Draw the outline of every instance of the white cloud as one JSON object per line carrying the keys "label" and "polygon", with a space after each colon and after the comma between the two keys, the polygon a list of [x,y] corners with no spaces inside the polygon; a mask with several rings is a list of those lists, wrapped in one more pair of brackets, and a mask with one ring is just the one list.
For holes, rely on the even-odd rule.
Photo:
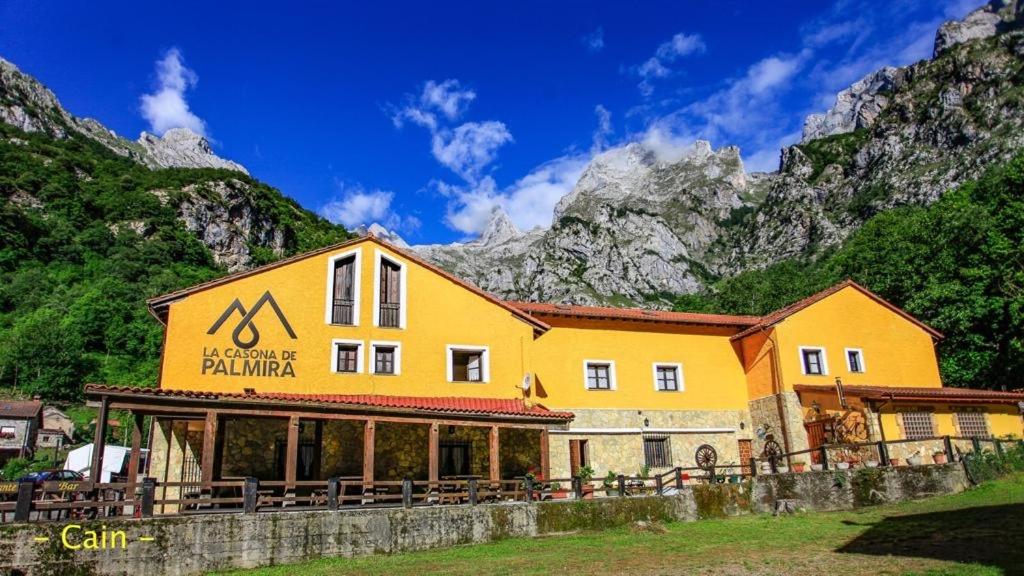
{"label": "white cloud", "polygon": [[680,32],[674,35],[672,39],[660,45],[655,53],[657,57],[667,62],[672,62],[680,57],[696,53],[704,52],[706,49],[706,45],[699,34],[688,35]]}
{"label": "white cloud", "polygon": [[483,178],[474,186],[460,186],[437,182],[438,190],[449,199],[446,222],[452,228],[469,236],[479,235],[484,229],[496,207],[503,209],[517,227],[521,230],[550,226],[555,207],[560,199],[572,190],[590,159],[589,155],[578,154],[561,156],[537,167],[505,189],[499,189],[494,179],[489,176]]}
{"label": "white cloud", "polygon": [[185,92],[196,85],[198,78],[196,74],[185,66],[180,50],[172,47],[161,60],[157,61],[156,68],[158,84],[154,92],[141,97],[140,109],[143,116],[149,123],[154,134],[161,135],[171,128],[187,128],[199,135],[206,135],[205,122],[191,111],[185,98]]}
{"label": "white cloud", "polygon": [[389,191],[377,190],[367,191],[359,187],[345,190],[341,198],[329,202],[321,207],[318,212],[321,216],[334,223],[343,225],[350,230],[361,225],[369,225],[373,223],[378,223],[389,229],[405,233],[412,232],[419,228],[420,224],[419,220],[412,216],[400,216],[392,209],[393,193]]}
{"label": "white cloud", "polygon": [[392,121],[397,128],[401,128],[406,120],[433,131],[438,129],[439,123],[438,114],[449,121],[457,120],[465,111],[476,96],[473,90],[462,88],[459,81],[455,79],[448,79],[440,82],[429,80],[425,83],[421,93],[417,96],[407,94],[405,98],[406,102],[402,107],[389,106]]}
{"label": "white cloud", "polygon": [[581,42],[589,52],[594,53],[600,52],[604,47],[604,35],[602,27],[599,27],[592,32],[585,35],[581,38]]}
{"label": "white cloud", "polygon": [[611,112],[602,105],[599,104],[595,106],[595,113],[598,120],[598,124],[592,135],[592,139],[591,154],[595,154],[608,147],[608,137],[614,132],[611,122]]}
{"label": "white cloud", "polygon": [[631,68],[631,72],[642,78],[637,87],[644,97],[651,96],[654,90],[654,80],[669,77],[674,72],[668,65],[682,57],[706,51],[706,45],[700,35],[696,34],[689,35],[681,32],[676,34],[669,40],[660,44],[653,55],[641,64]]}
{"label": "white cloud", "polygon": [[512,135],[503,123],[498,121],[466,122],[451,130],[439,130],[434,133],[432,139],[432,153],[439,162],[470,182],[475,181],[486,166],[495,160],[497,151],[503,145],[513,141]]}

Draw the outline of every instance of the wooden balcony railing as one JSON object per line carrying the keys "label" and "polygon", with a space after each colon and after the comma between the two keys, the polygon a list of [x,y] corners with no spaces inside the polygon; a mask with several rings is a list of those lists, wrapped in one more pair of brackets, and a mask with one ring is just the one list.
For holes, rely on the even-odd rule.
{"label": "wooden balcony railing", "polygon": [[380,303],[379,322],[379,326],[384,327],[400,327],[400,304],[390,303]]}
{"label": "wooden balcony railing", "polygon": [[332,324],[341,325],[354,325],[354,300],[334,299],[332,310]]}

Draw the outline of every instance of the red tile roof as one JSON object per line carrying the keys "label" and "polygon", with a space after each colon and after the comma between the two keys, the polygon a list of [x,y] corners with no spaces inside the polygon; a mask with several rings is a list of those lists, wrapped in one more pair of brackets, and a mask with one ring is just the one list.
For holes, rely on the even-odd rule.
{"label": "red tile roof", "polygon": [[631,308],[619,308],[510,301],[509,304],[529,314],[607,320],[620,320],[682,324],[693,324],[740,327],[748,327],[757,323],[761,317],[750,316],[680,312]]}
{"label": "red tile roof", "polygon": [[554,420],[570,420],[575,416],[570,412],[554,412],[539,404],[528,406],[521,399],[504,399],[461,397],[415,397],[372,395],[345,395],[278,393],[232,393],[98,385],[90,384],[85,387],[86,394],[94,397],[103,395],[140,396],[155,398],[174,398],[245,403],[304,404],[309,405],[396,409],[448,414],[519,417],[524,418]]}
{"label": "red tile roof", "polygon": [[753,333],[775,324],[800,311],[848,287],[856,289],[873,300],[918,326],[934,338],[939,339],[944,338],[941,333],[920,321],[910,314],[850,279],[846,280],[792,304],[762,317],[756,324],[733,336],[733,340],[741,339]]}
{"label": "red tile roof", "polygon": [[[844,391],[847,396],[851,396],[874,400],[919,401],[939,401],[975,403],[1013,403],[1024,402],[1024,392],[1010,392],[976,389],[944,387],[938,388],[916,387],[896,387],[861,385],[844,385]],[[794,390],[798,392],[835,392],[837,388],[833,385],[818,385],[794,384]]]}
{"label": "red tile roof", "polygon": [[151,298],[147,302],[151,311],[165,324],[166,318],[166,311],[171,303],[188,295],[309,258],[332,252],[336,250],[366,241],[371,241],[406,259],[423,267],[507,310],[521,320],[531,325],[537,331],[544,332],[551,328],[547,324],[527,314],[467,281],[461,279],[407,251],[399,248],[378,238],[372,234],[368,235],[290,257],[262,266],[231,274],[187,288]]}
{"label": "red tile roof", "polygon": [[38,401],[0,401],[0,418],[9,418],[22,419],[35,418],[40,415],[42,408],[42,402]]}

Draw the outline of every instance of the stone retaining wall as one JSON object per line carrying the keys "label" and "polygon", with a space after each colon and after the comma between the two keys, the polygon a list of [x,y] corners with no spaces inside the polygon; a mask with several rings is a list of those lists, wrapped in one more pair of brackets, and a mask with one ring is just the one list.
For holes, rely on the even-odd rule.
{"label": "stone retaining wall", "polygon": [[[367,510],[208,515],[82,522],[84,529],[124,530],[128,543],[125,549],[67,551],[61,544],[61,532],[68,523],[0,525],[0,573],[39,575],[115,574],[184,576],[218,570],[299,562],[325,556],[351,557],[385,553],[396,553],[577,530],[601,529],[642,520],[687,521],[738,514],[773,512],[780,498],[789,501],[795,508],[813,511],[837,510],[961,491],[967,487],[966,475],[959,464],[908,468],[829,471],[761,476],[743,483],[689,487],[676,495],[549,502]],[[150,542],[138,541],[143,535],[155,538]],[[49,542],[35,542],[35,537],[48,537]],[[80,531],[72,539],[82,541]]]}

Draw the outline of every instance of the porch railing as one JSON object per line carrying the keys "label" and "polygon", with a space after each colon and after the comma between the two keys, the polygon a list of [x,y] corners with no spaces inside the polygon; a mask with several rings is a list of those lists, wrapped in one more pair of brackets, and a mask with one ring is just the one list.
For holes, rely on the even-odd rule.
{"label": "porch railing", "polygon": [[[160,482],[148,477],[137,483],[48,482],[38,485],[30,481],[0,482],[0,522],[19,522],[110,517],[148,517],[158,514],[256,513],[263,511],[300,510],[339,510],[366,507],[413,507],[443,505],[477,505],[510,501],[531,502],[545,500],[631,497],[673,494],[695,484],[737,482],[760,473],[793,471],[796,458],[818,454],[821,469],[841,468],[852,453],[877,458],[877,466],[893,466],[895,458],[888,456],[897,446],[918,443],[911,447],[920,452],[923,446],[935,446],[951,462],[960,460],[969,454],[1002,453],[1015,445],[1024,451],[1024,441],[944,436],[922,439],[826,446],[772,456],[752,458],[748,466],[729,464],[710,469],[678,467],[647,476],[616,476],[597,479],[574,477],[538,479],[529,476],[491,481],[481,478],[381,481],[368,482],[351,477],[314,481],[261,481],[255,478],[228,479],[211,482]],[[863,466],[872,461],[861,457],[855,464]]]}
{"label": "porch railing", "polygon": [[381,303],[379,309],[379,326],[384,327],[400,327],[400,304],[394,303]]}

